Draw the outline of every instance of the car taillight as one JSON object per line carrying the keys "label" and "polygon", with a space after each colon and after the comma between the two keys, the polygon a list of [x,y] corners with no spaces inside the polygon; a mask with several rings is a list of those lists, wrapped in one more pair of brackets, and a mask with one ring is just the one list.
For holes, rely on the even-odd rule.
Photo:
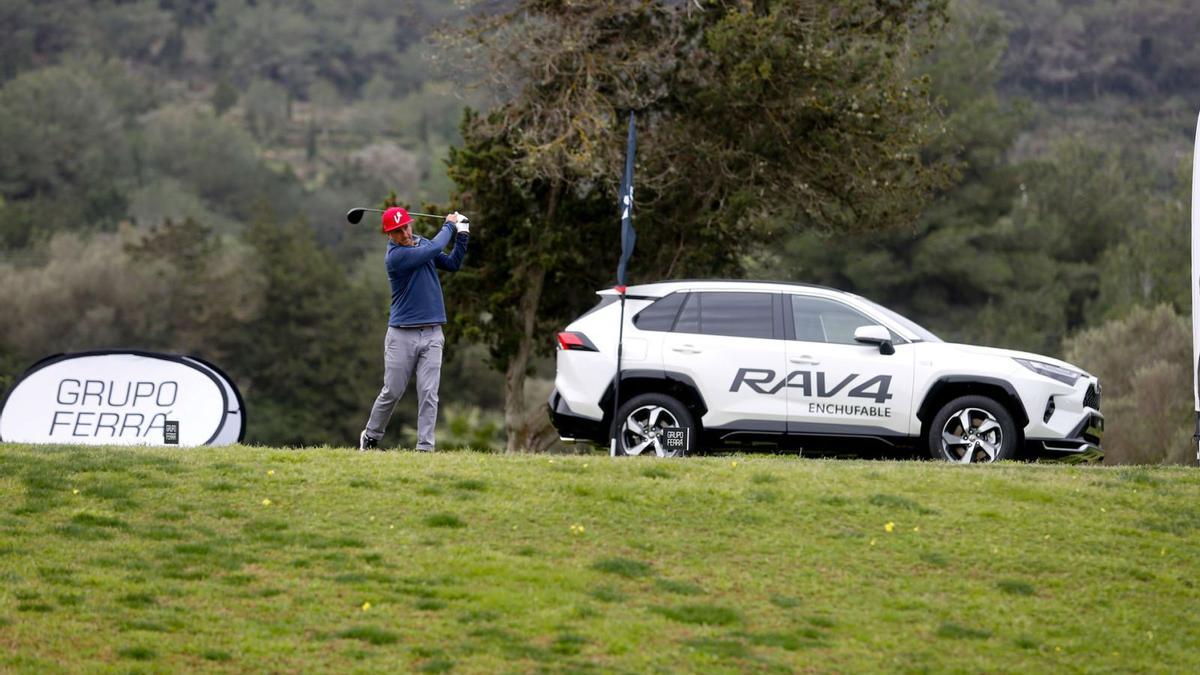
{"label": "car taillight", "polygon": [[584,334],[575,332],[559,332],[557,336],[558,345],[560,349],[565,350],[590,351],[594,352],[598,351],[594,344]]}

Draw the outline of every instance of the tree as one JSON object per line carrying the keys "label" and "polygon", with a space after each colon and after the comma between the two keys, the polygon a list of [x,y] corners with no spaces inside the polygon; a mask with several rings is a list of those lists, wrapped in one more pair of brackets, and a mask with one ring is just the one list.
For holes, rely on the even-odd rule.
{"label": "tree", "polygon": [[250,130],[260,142],[269,143],[280,138],[289,120],[289,95],[285,88],[269,80],[258,79],[252,82],[242,98],[242,104]]}
{"label": "tree", "polygon": [[741,257],[763,236],[780,236],[785,229],[873,227],[914,218],[928,193],[945,179],[945,167],[923,161],[918,152],[930,136],[937,112],[907,65],[928,37],[923,26],[940,22],[940,4],[902,1],[883,6],[873,2],[705,2],[700,10],[664,2],[627,3],[616,0],[582,3],[527,0],[510,13],[478,25],[470,37],[506,102],[486,113],[467,113],[462,124],[463,147],[451,151],[449,173],[460,188],[459,200],[481,215],[468,267],[447,282],[461,329],[487,343],[494,365],[505,372],[505,412],[509,451],[538,446],[547,438],[544,410],[527,410],[523,385],[534,355],[551,350],[550,334],[589,303],[593,289],[611,283],[616,257],[616,184],[623,159],[625,110],[639,113],[638,211],[642,257],[634,278],[740,271]]}
{"label": "tree", "polygon": [[417,155],[403,148],[391,141],[383,141],[362,147],[349,154],[349,158],[361,180],[367,186],[374,186],[378,189],[388,187],[407,195],[414,194],[420,179]]}
{"label": "tree", "polygon": [[227,78],[221,77],[217,81],[212,94],[211,101],[215,112],[218,117],[223,116],[225,112],[235,105],[238,99],[238,94],[237,90]]}

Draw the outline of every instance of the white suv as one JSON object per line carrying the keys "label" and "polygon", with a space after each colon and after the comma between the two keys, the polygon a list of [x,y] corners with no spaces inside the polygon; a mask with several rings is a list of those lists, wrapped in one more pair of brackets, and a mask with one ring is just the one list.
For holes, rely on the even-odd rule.
{"label": "white suv", "polygon": [[1099,449],[1102,422],[1099,381],[1071,364],[1031,353],[947,343],[908,319],[862,297],[819,286],[755,281],[680,280],[627,288],[618,411],[612,415],[620,304],[615,290],[600,290],[601,302],[558,334],[557,375],[549,403],[551,417],[563,440],[588,441],[607,446],[616,431],[616,453],[674,455],[690,450],[763,444],[799,446],[804,450],[861,449],[874,444],[927,449],[935,458],[964,463],[1012,459],[1024,451],[1070,453]]}

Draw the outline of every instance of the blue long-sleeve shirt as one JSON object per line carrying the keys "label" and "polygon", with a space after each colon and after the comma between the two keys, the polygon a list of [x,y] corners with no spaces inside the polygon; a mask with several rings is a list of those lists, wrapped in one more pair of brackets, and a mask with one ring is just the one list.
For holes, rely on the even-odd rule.
{"label": "blue long-sleeve shirt", "polygon": [[446,317],[442,291],[436,269],[442,269],[453,272],[459,269],[466,254],[469,235],[465,233],[458,234],[453,248],[448,255],[444,249],[454,235],[454,225],[447,221],[440,232],[431,240],[414,236],[414,246],[404,246],[389,242],[385,260],[392,293],[389,327],[405,327],[446,323]]}

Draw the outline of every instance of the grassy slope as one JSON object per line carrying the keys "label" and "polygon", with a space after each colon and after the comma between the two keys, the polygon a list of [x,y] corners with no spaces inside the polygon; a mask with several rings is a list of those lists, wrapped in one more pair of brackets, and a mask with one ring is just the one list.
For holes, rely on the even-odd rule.
{"label": "grassy slope", "polygon": [[934,464],[747,458],[612,461],[605,457],[369,454],[330,449],[290,451],[242,447],[188,451],[0,448],[0,670],[104,669],[271,671],[409,669],[479,671],[598,669],[627,671],[720,670],[1200,671],[1197,574],[1200,568],[1200,473],[1191,470],[1048,466],[957,467]]}

